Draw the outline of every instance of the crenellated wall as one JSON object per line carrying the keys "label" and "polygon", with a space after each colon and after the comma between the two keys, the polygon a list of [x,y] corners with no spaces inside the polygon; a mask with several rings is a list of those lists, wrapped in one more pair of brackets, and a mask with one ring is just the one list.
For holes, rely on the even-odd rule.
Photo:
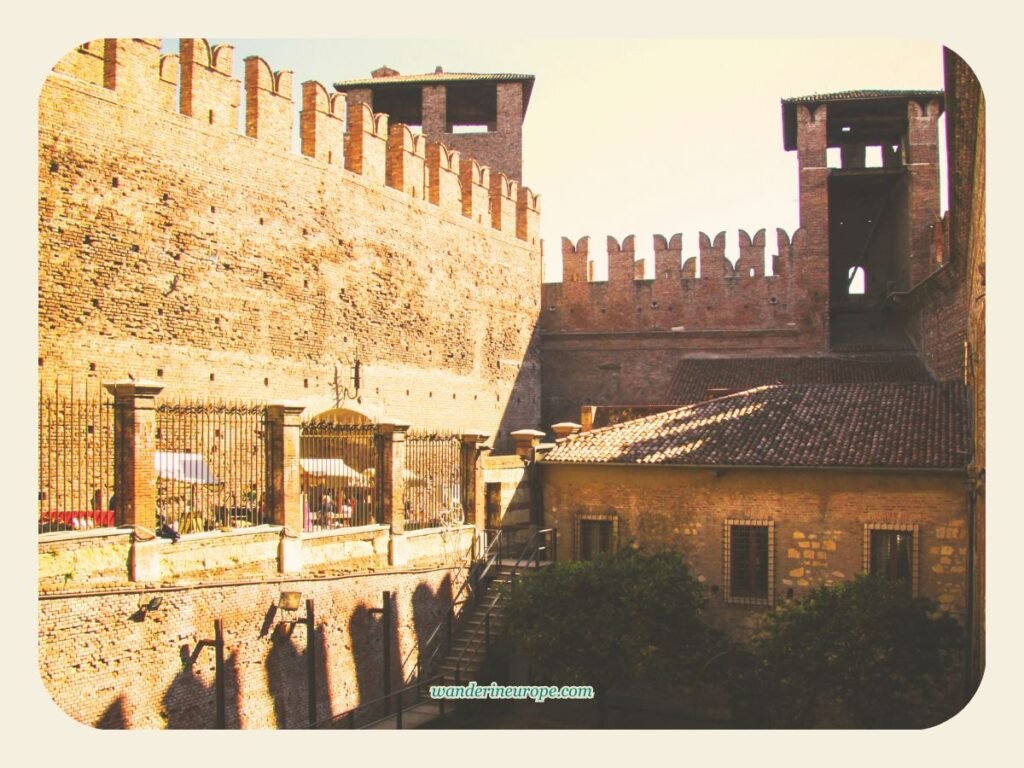
{"label": "crenellated wall", "polygon": [[659,234],[654,236],[655,279],[643,279],[642,263],[635,259],[634,236],[630,235],[620,244],[614,237],[608,237],[608,281],[587,280],[592,273],[589,237],[583,237],[576,245],[562,238],[563,282],[544,284],[542,291],[542,332],[550,334],[659,332],[706,333],[729,330],[740,331],[781,332],[799,339],[795,342],[808,351],[824,350],[821,317],[825,308],[824,291],[804,278],[802,268],[815,257],[804,246],[804,230],[797,230],[791,240],[785,230],[777,230],[776,254],[771,255],[772,275],[765,275],[766,234],[762,228],[752,238],[742,229],[739,233],[739,256],[735,265],[725,257],[725,232],[712,239],[700,232],[697,254],[683,254],[682,236],[677,234],[668,240]]}
{"label": "crenellated wall", "polygon": [[[685,243],[683,235],[653,236],[654,279],[644,279],[643,262],[635,259],[635,237],[607,238],[608,280],[594,282],[590,237],[581,238],[575,245],[567,239],[562,241],[563,280],[542,285],[542,313],[543,424],[578,420],[582,405],[642,405],[664,403],[676,365],[685,355],[780,355],[817,354],[827,352],[827,272],[823,250],[809,246],[807,232],[801,227],[792,236],[778,228],[773,248],[768,248],[764,229],[753,235],[739,231],[739,256],[734,264],[725,256],[725,232],[718,233],[713,239],[703,233]],[[765,274],[765,255],[771,258],[770,274]]]}
{"label": "crenellated wall", "polygon": [[539,363],[535,333],[539,304],[538,196],[467,157],[426,140],[360,104],[346,110],[345,98],[312,81],[301,84],[300,154],[293,153],[293,77],[256,56],[245,60],[242,80],[235,76],[233,48],[199,39],[182,39],[178,55],[160,55],[160,40],[121,39],[89,42],[64,56],[45,83],[39,101],[40,155],[39,375],[49,380],[147,378],[162,380],[167,395],[256,400],[299,400],[310,414],[336,406],[337,365],[358,356],[362,364],[360,396],[344,406],[433,428],[484,430],[506,444],[508,431],[537,425],[539,418]]}

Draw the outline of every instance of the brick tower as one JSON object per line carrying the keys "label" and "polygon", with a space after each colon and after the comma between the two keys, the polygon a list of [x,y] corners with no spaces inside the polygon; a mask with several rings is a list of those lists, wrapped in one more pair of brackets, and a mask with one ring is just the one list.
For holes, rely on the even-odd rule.
{"label": "brick tower", "polygon": [[916,287],[934,269],[930,254],[934,223],[939,215],[938,121],[944,107],[942,91],[856,91],[791,98],[782,101],[784,149],[797,151],[799,168],[800,226],[806,230],[809,248],[823,255],[819,285],[827,285],[831,348],[851,350],[865,345],[898,347],[905,344],[891,299]]}
{"label": "brick tower", "polygon": [[383,67],[374,71],[371,78],[336,82],[333,87],[347,94],[348,104],[366,103],[374,112],[389,114],[389,124],[399,123],[421,128],[428,141],[442,143],[518,183],[522,182],[522,126],[534,82],[533,75],[501,74],[446,73],[439,66],[433,74],[403,75],[392,69]]}

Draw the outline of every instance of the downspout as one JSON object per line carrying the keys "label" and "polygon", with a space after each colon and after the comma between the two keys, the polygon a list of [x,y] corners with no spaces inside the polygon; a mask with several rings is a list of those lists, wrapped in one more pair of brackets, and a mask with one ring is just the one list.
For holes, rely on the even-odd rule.
{"label": "downspout", "polygon": [[973,393],[970,387],[970,382],[973,378],[973,368],[969,341],[964,341],[964,376],[966,405],[968,446],[967,481],[967,511],[968,523],[967,538],[966,629],[964,685],[963,698],[965,707],[973,696],[980,681],[975,679],[975,602],[975,594],[977,559],[976,554],[977,498],[981,479],[976,465],[975,444],[976,430]]}

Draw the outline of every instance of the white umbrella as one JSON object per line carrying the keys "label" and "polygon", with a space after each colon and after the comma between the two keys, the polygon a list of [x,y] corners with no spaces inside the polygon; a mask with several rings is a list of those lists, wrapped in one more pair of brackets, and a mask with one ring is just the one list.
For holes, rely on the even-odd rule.
{"label": "white umbrella", "polygon": [[208,466],[202,454],[157,451],[154,455],[155,469],[159,478],[196,484],[215,485],[221,484],[221,480],[217,479]]}
{"label": "white umbrella", "polygon": [[341,458],[302,458],[299,463],[303,471],[310,476],[321,477],[342,478],[349,486],[368,487],[371,483],[364,475],[348,465]]}

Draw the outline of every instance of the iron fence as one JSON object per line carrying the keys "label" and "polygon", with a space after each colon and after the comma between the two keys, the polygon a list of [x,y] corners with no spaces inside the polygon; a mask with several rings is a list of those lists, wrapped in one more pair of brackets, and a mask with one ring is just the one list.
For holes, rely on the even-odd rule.
{"label": "iron fence", "polygon": [[461,509],[461,443],[457,436],[445,433],[432,433],[410,432],[406,438],[405,461],[405,529],[411,530],[448,525]]}
{"label": "iron fence", "polygon": [[63,388],[57,382],[49,392],[40,383],[38,407],[38,533],[114,526],[115,520],[110,501],[114,485],[114,416],[113,399],[99,384],[88,382]]}
{"label": "iron fence", "polygon": [[268,440],[267,410],[265,405],[179,401],[159,404],[156,409],[156,441],[155,466],[157,477],[157,525],[167,525],[181,534],[210,530],[247,527],[270,522],[267,488]]}
{"label": "iron fence", "polygon": [[379,472],[379,461],[376,437],[377,429],[373,424],[348,424],[314,420],[303,424],[300,442],[301,487],[304,518],[304,530],[308,532],[341,527],[373,524],[380,520],[378,495],[376,491]]}

